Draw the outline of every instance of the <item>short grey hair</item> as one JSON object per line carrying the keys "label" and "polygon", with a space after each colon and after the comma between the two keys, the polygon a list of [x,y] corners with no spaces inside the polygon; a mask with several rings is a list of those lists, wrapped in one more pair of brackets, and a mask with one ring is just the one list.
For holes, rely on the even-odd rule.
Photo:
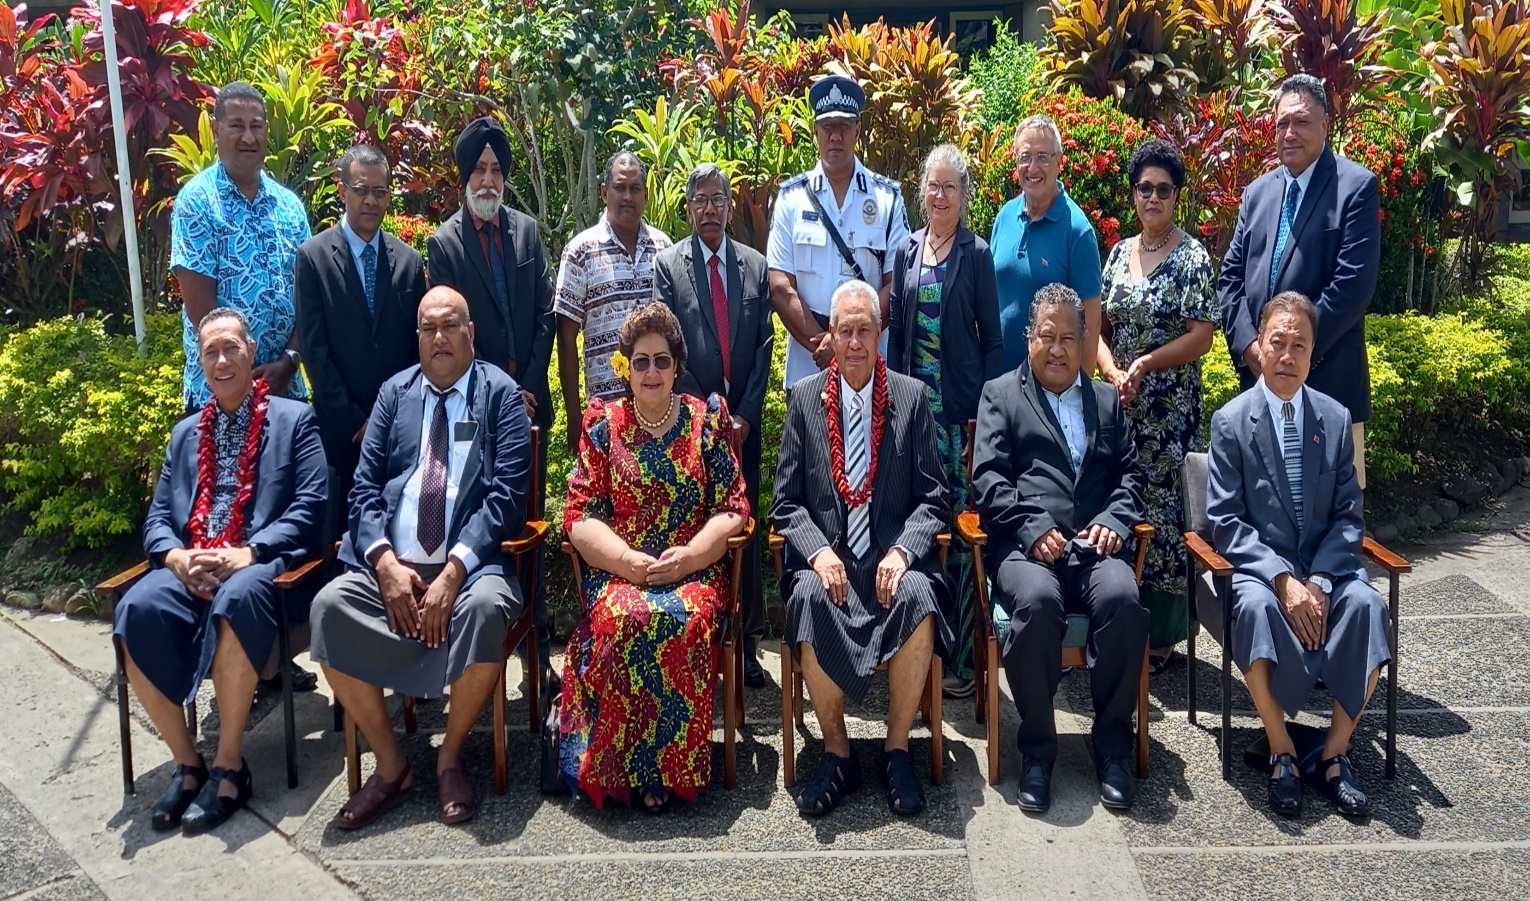
{"label": "short grey hair", "polygon": [[253,339],[248,319],[237,309],[219,306],[214,308],[201,318],[196,328],[197,338],[200,343],[203,330],[209,325],[224,320],[233,320],[237,325],[243,339],[250,343]]}
{"label": "short grey hair", "polygon": [[731,181],[726,171],[715,162],[704,162],[693,168],[687,178],[685,191],[687,199],[693,195],[702,183],[712,179],[719,179],[723,182],[725,190],[731,195]]}
{"label": "short grey hair", "polygon": [[1073,289],[1061,283],[1054,282],[1044,286],[1037,291],[1030,305],[1027,332],[1027,338],[1034,335],[1042,310],[1064,306],[1072,308],[1077,312],[1081,339],[1087,331],[1084,306],[1081,298]]}
{"label": "short grey hair", "polygon": [[832,294],[830,305],[830,320],[831,326],[838,321],[840,308],[843,301],[849,298],[858,297],[863,297],[868,300],[873,320],[880,330],[881,325],[880,314],[880,299],[879,292],[868,283],[860,280],[850,280],[840,285]]}
{"label": "short grey hair", "polygon": [[1295,93],[1303,95],[1313,102],[1325,116],[1330,112],[1326,90],[1321,80],[1311,74],[1301,73],[1289,77],[1279,87],[1275,101],[1277,105],[1289,94]]}
{"label": "short grey hair", "polygon": [[956,145],[948,143],[935,147],[926,157],[922,164],[920,172],[920,203],[927,222],[929,218],[928,195],[925,189],[929,182],[932,169],[935,165],[944,164],[951,166],[957,175],[960,199],[959,220],[964,223],[967,221],[972,193],[972,186],[968,165],[961,151]]}
{"label": "short grey hair", "polygon": [[1054,120],[1048,116],[1037,114],[1029,117],[1020,122],[1015,131],[1013,143],[1017,144],[1023,133],[1037,130],[1047,132],[1053,139],[1057,154],[1061,153],[1063,149],[1061,134]]}

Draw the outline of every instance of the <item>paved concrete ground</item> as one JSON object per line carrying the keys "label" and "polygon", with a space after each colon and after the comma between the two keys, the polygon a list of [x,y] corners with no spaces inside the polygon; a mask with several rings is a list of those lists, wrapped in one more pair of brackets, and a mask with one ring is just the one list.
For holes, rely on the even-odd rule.
{"label": "paved concrete ground", "polygon": [[[123,796],[106,626],[5,609],[0,632],[0,899],[401,898],[437,897],[934,898],[1421,898],[1530,898],[1530,830],[1524,799],[1530,792],[1530,675],[1522,661],[1530,636],[1530,491],[1519,487],[1494,515],[1477,517],[1484,531],[1444,533],[1405,551],[1418,568],[1404,583],[1398,778],[1381,776],[1382,707],[1362,722],[1354,757],[1376,812],[1366,824],[1351,824],[1309,793],[1307,813],[1295,824],[1267,814],[1261,777],[1238,762],[1230,785],[1219,774],[1219,647],[1202,640],[1198,661],[1200,725],[1187,722],[1183,661],[1153,682],[1152,769],[1133,812],[1117,816],[1099,807],[1087,747],[1089,701],[1086,673],[1066,677],[1058,702],[1062,746],[1052,810],[1043,818],[1026,817],[1013,804],[1018,755],[1006,740],[1000,789],[986,785],[986,744],[968,703],[946,702],[946,784],[930,788],[924,816],[902,820],[888,812],[875,777],[827,821],[804,821],[780,785],[781,727],[775,686],[749,695],[749,719],[740,744],[738,789],[708,791],[694,807],[679,804],[664,818],[537,793],[538,749],[521,700],[511,699],[510,791],[493,795],[487,733],[473,738],[467,756],[481,810],[473,823],[451,830],[435,820],[433,750],[443,720],[440,705],[421,705],[419,733],[404,740],[421,782],[415,798],[357,835],[327,825],[345,797],[341,748],[323,693],[298,698],[301,786],[289,792],[282,777],[282,733],[273,698],[261,698],[245,749],[257,782],[253,806],[215,834],[191,839],[150,832],[147,812],[169,776],[164,754],[135,705],[133,737],[139,793]],[[851,718],[856,751],[874,774],[883,699],[877,692]],[[1235,682],[1234,746],[1239,749],[1258,734],[1246,692]],[[798,735],[797,770],[810,773],[819,747]],[[204,688],[201,710],[204,740],[218,727]],[[928,731],[913,740],[916,762],[928,766]],[[1301,719],[1322,726],[1324,701],[1317,697]],[[1013,736],[1013,709],[1005,700],[1002,735]]]}

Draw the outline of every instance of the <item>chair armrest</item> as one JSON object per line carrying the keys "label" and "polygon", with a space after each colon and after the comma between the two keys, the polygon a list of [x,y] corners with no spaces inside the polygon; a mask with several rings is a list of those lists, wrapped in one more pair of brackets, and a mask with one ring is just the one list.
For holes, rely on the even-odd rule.
{"label": "chair armrest", "polygon": [[730,551],[741,549],[752,539],[756,526],[755,520],[751,517],[746,519],[743,530],[738,534],[727,539],[727,547]]}
{"label": "chair armrest", "polygon": [[297,567],[287,571],[276,577],[273,581],[274,587],[280,591],[290,590],[299,586],[304,582],[317,570],[324,566],[329,560],[329,556],[325,555],[308,560]]}
{"label": "chair armrest", "polygon": [[1133,527],[1132,532],[1134,537],[1140,541],[1150,541],[1154,539],[1156,535],[1156,531],[1151,524],[1144,522]]}
{"label": "chair armrest", "polygon": [[1230,563],[1218,553],[1196,532],[1184,532],[1183,536],[1188,553],[1201,567],[1210,572],[1216,577],[1230,577],[1234,571]]}
{"label": "chair armrest", "polygon": [[956,521],[957,533],[962,540],[973,546],[982,546],[986,544],[987,536],[981,527],[981,522],[978,513],[971,511],[959,513]]}
{"label": "chair armrest", "polygon": [[785,538],[771,528],[767,539],[768,549],[774,553],[784,551],[785,545]]}
{"label": "chair armrest", "polygon": [[542,520],[534,520],[526,523],[522,533],[515,538],[501,543],[501,552],[514,556],[530,551],[540,546],[545,542],[550,530],[548,523]]}
{"label": "chair armrest", "polygon": [[1363,538],[1362,553],[1370,558],[1392,575],[1412,572],[1411,564],[1403,558],[1389,550],[1370,537]]}
{"label": "chair armrest", "polygon": [[114,601],[118,598],[150,571],[149,561],[143,561],[101,582],[94,587],[95,594],[102,599],[108,601]]}
{"label": "chair armrest", "polygon": [[937,533],[935,537],[936,546],[942,549],[946,549],[950,547],[952,537],[949,531]]}

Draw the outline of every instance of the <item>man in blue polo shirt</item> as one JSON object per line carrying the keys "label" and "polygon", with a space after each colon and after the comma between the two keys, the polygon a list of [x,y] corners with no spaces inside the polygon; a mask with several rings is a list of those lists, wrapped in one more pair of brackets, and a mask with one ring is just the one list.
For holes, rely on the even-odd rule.
{"label": "man in blue polo shirt", "polygon": [[1083,298],[1086,322],[1081,367],[1086,376],[1094,374],[1101,315],[1101,265],[1096,234],[1086,215],[1067,195],[1058,177],[1063,163],[1060,133],[1051,118],[1039,114],[1022,121],[1016,131],[1014,143],[1017,176],[1023,193],[1006,204],[997,214],[989,241],[995,265],[1006,371],[1015,369],[1027,360],[1026,330],[1031,302],[1039,288],[1052,283],[1063,283]]}

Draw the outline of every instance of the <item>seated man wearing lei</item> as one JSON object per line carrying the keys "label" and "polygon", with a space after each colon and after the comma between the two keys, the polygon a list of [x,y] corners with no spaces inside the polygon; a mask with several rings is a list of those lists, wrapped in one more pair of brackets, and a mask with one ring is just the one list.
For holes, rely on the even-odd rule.
{"label": "seated man wearing lei", "polygon": [[[310,557],[319,539],[327,498],[327,468],[314,414],[305,403],[269,396],[266,382],[251,377],[255,350],[247,319],[235,309],[217,306],[199,322],[197,333],[201,367],[214,396],[207,404],[175,425],[144,530],[145,549],[153,569],[128,591],[114,612],[114,638],[121,643],[129,683],[172,753],[176,765],[167,791],[152,810],[151,827],[195,833],[216,827],[246,805],[252,794],[252,778],[240,750],[259,673],[270,658],[278,624],[276,577]],[[220,724],[217,749],[210,772],[191,737],[180,708],[209,673],[214,683]],[[307,618],[306,599],[294,598],[304,608],[287,610],[288,622],[302,622]]]}

